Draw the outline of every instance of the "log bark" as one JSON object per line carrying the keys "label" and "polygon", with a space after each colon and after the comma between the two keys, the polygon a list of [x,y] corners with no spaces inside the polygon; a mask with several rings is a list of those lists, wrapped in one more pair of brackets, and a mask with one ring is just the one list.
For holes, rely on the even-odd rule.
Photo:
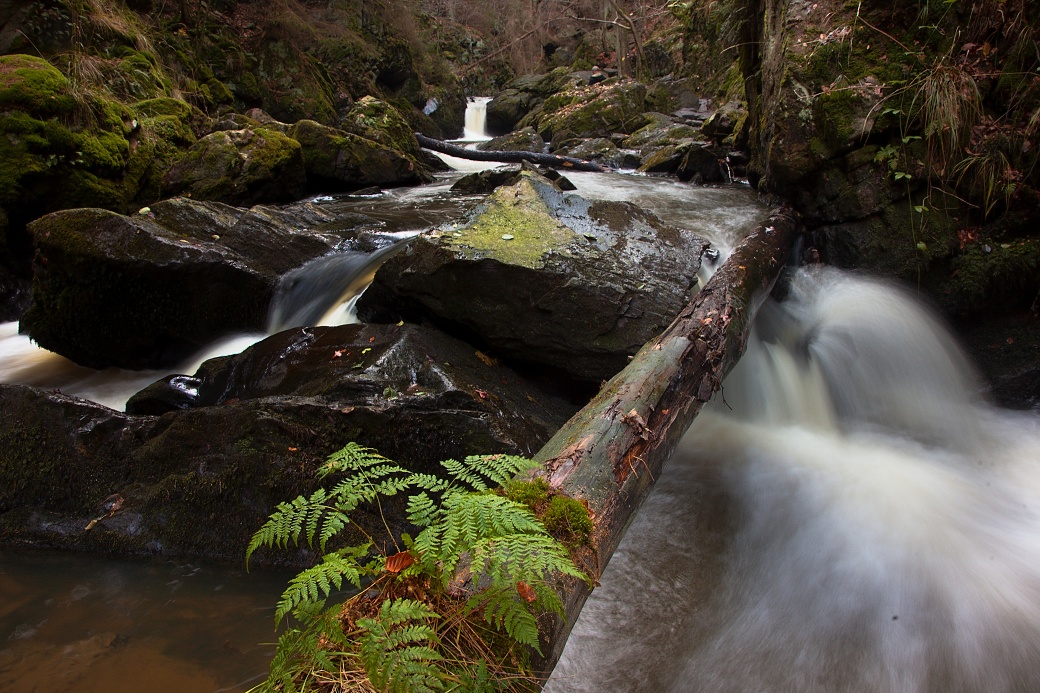
{"label": "log bark", "polygon": [[[733,252],[693,300],[661,335],[644,346],[622,370],[534,456],[543,466],[542,474],[553,488],[586,503],[594,522],[592,563],[583,567],[598,579],[639,506],[650,491],[664,464],[701,408],[718,391],[721,381],[744,351],[754,317],[786,263],[800,226],[791,210],[778,210],[754,230]],[[555,619],[542,660],[535,667],[546,678],[559,659],[570,630],[591,590],[577,580],[561,588],[566,614],[564,619]]]}
{"label": "log bark", "polygon": [[418,132],[414,134],[422,147],[452,156],[469,160],[488,161],[507,163],[518,163],[527,162],[558,169],[560,168],[579,171],[604,172],[608,170],[598,164],[580,159],[536,152],[518,151],[482,151],[469,149],[440,140],[427,137]]}

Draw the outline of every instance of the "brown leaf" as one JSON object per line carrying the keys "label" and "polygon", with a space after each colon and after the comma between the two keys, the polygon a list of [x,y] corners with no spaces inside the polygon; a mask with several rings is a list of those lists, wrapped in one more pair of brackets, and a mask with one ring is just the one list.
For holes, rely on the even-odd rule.
{"label": "brown leaf", "polygon": [[496,358],[490,356],[478,350],[474,353],[480,361],[489,366],[497,366],[499,362]]}
{"label": "brown leaf", "polygon": [[386,560],[385,568],[387,572],[395,574],[400,572],[414,563],[415,559],[411,553],[404,551],[388,557]]}
{"label": "brown leaf", "polygon": [[537,595],[533,588],[524,582],[519,580],[516,585],[518,593],[523,599],[529,603],[533,602],[537,599]]}

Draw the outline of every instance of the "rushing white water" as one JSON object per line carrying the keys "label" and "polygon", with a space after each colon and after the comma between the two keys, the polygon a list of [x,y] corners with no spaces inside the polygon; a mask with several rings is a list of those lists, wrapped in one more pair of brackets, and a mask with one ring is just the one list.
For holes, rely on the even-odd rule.
{"label": "rushing white water", "polygon": [[467,106],[465,111],[464,132],[463,139],[467,141],[478,141],[490,139],[486,129],[486,107],[491,98],[489,97],[469,97],[467,100]]}
{"label": "rushing white water", "polygon": [[724,394],[697,419],[624,539],[580,617],[547,691],[701,691],[1024,692],[1040,690],[1040,418],[993,409],[978,399],[975,373],[940,326],[915,302],[890,286],[818,268],[798,275],[788,302],[769,307],[756,326],[758,335],[724,386]]}

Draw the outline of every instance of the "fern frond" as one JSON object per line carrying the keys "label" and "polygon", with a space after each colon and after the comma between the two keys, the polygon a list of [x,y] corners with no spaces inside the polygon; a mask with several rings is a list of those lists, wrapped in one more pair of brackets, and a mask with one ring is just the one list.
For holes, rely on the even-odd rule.
{"label": "fern frond", "polygon": [[[325,489],[318,489],[308,498],[300,496],[290,502],[280,503],[264,525],[253,535],[246,552],[246,565],[254,551],[262,546],[283,548],[287,546],[290,540],[296,545],[305,530],[308,545],[313,546],[314,537],[319,527],[323,527],[319,539],[322,552],[329,537],[350,521],[343,512],[329,506],[326,502],[330,496]],[[331,522],[339,527],[327,531],[322,525]]]}
{"label": "fern frond", "polygon": [[367,631],[360,644],[361,660],[375,689],[402,693],[443,691],[444,687],[444,674],[434,663],[444,658],[431,646],[437,642],[436,631],[426,622],[440,616],[423,603],[408,598],[383,601],[378,618],[361,618],[357,625]]}
{"label": "fern frond", "polygon": [[486,573],[495,584],[510,583],[520,580],[533,584],[557,573],[581,579],[588,579],[573,563],[560,543],[551,536],[544,534],[515,534],[488,538],[475,543],[472,548],[471,569],[474,574]]}
{"label": "fern frond", "polygon": [[352,442],[340,450],[329,455],[325,463],[318,472],[319,479],[331,474],[356,471],[381,464],[390,463],[388,459],[377,453],[374,449],[365,447]]}
{"label": "fern frond", "polygon": [[322,562],[301,572],[291,579],[276,608],[275,619],[277,624],[287,614],[306,604],[323,604],[334,587],[341,590],[344,579],[359,589],[361,575],[356,557],[349,555],[345,556],[338,553],[325,555]]}
{"label": "fern frond", "polygon": [[453,459],[450,459],[441,461],[441,464],[455,480],[466,484],[475,490],[484,491],[488,489],[488,485],[482,477],[471,469],[470,466]]}
{"label": "fern frond", "polygon": [[412,473],[408,478],[410,485],[417,489],[429,492],[441,492],[447,490],[452,487],[453,483],[451,481],[435,475],[426,473]]}
{"label": "fern frond", "polygon": [[540,653],[537,622],[534,615],[512,586],[503,585],[482,591],[471,597],[467,604],[468,609],[474,610],[482,608],[485,620],[491,625],[499,629],[518,642],[532,647]]}
{"label": "fern frond", "polygon": [[514,478],[518,473],[538,467],[538,463],[530,459],[518,456],[502,454],[494,454],[492,455],[478,455],[466,457],[463,462],[468,468],[485,476],[496,486],[503,486]]}
{"label": "fern frond", "polygon": [[438,508],[425,491],[423,491],[410,497],[407,505],[408,521],[413,524],[419,527],[426,527],[430,525],[436,517]]}

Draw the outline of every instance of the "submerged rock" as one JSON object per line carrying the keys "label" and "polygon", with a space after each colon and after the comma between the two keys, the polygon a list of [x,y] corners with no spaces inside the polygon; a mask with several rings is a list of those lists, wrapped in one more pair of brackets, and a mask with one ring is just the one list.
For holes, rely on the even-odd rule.
{"label": "submerged rock", "polygon": [[151,368],[172,365],[225,334],[263,329],[269,301],[279,276],[308,260],[338,248],[348,230],[315,231],[324,224],[334,229],[333,218],[308,203],[281,209],[261,207],[245,210],[216,203],[177,198],[155,204],[130,217],[95,209],[64,210],[44,217],[30,225],[36,251],[31,305],[22,318],[21,327],[40,345],[87,366],[101,368],[112,365],[130,368]]}
{"label": "submerged rock", "polygon": [[[484,453],[530,454],[538,449],[576,408],[524,382],[516,373],[476,353],[471,346],[418,326],[349,325],[341,327],[292,330],[272,336],[238,355],[207,361],[196,375],[163,379],[134,398],[163,416],[126,415],[80,399],[21,386],[0,386],[0,404],[5,424],[0,430],[0,542],[95,550],[126,555],[157,554],[241,561],[246,544],[277,504],[317,488],[316,471],[328,455],[352,440],[371,447],[413,469],[435,471],[441,459]],[[381,527],[380,511],[392,526],[403,526],[403,508],[387,504],[381,509],[358,509],[359,521]],[[310,564],[311,555],[260,552],[255,560]],[[101,504],[114,493],[124,498],[121,508],[112,515]],[[178,392],[176,402],[167,396],[172,388]]]}
{"label": "submerged rock", "polygon": [[696,290],[701,255],[708,243],[692,232],[671,227],[631,203],[590,202],[574,194],[564,195],[545,178],[524,171],[517,183],[496,189],[487,202],[478,206],[463,223],[423,233],[380,268],[371,287],[358,302],[358,313],[363,319],[392,322],[403,316],[416,321],[428,319],[475,336],[501,356],[557,367],[583,380],[610,378],[647,341],[667,326]]}

